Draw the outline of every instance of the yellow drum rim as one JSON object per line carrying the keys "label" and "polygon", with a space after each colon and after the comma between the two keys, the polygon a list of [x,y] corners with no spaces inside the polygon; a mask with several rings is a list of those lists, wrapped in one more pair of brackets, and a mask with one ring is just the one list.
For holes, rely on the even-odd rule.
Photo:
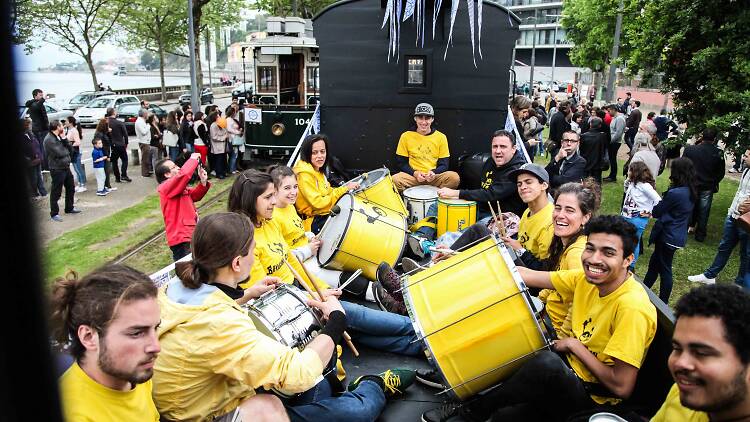
{"label": "yellow drum rim", "polygon": [[438,198],[438,203],[441,204],[449,205],[452,207],[476,207],[476,201],[471,201],[459,199],[452,199]]}

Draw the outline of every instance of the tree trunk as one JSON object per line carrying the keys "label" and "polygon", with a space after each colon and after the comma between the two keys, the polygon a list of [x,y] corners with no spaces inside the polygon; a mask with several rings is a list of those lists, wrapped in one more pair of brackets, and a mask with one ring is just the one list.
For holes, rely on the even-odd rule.
{"label": "tree trunk", "polygon": [[98,91],[99,90],[97,78],[95,69],[94,68],[92,57],[92,53],[90,50],[84,57],[85,60],[90,72],[92,79],[94,90],[94,91]]}
{"label": "tree trunk", "polygon": [[157,17],[156,21],[157,39],[157,43],[159,55],[160,64],[159,68],[160,72],[161,96],[161,101],[166,102],[167,100],[167,96],[165,83],[164,68],[165,67],[164,52],[161,23]]}
{"label": "tree trunk", "polygon": [[202,67],[200,57],[200,31],[202,15],[202,6],[197,6],[200,2],[194,2],[193,11],[193,19],[195,40],[195,44],[193,47],[195,51],[196,59],[196,79],[198,86],[198,90],[199,96],[202,91],[203,84],[203,80]]}

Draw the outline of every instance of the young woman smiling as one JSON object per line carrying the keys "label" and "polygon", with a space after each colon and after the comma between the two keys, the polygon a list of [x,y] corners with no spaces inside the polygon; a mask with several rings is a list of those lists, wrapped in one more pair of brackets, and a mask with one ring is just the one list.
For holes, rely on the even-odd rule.
{"label": "young woman smiling", "polygon": [[352,182],[337,188],[332,188],[326,177],[325,172],[328,162],[329,139],[325,134],[316,134],[306,137],[300,149],[300,159],[294,167],[294,171],[297,175],[299,186],[299,197],[295,205],[297,210],[305,219],[305,228],[317,234],[322,228],[325,218],[340,197],[351,190],[359,188],[359,184]]}
{"label": "young woman smiling", "polygon": [[[308,272],[333,287],[337,287],[351,276],[353,272],[332,270],[321,268],[316,258],[317,253],[322,241],[311,233],[305,231],[303,221],[297,213],[294,205],[298,197],[298,184],[296,176],[293,170],[287,166],[279,165],[271,168],[269,172],[276,190],[276,207],[274,219],[278,224],[285,240],[292,252],[303,265]],[[376,286],[361,275],[354,279],[343,291],[359,298],[375,302],[374,290]]]}

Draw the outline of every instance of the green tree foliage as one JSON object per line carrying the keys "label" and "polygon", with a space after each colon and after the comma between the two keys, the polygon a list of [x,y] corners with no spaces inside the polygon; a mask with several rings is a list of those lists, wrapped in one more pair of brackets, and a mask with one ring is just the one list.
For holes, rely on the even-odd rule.
{"label": "green tree foliage", "polygon": [[740,150],[750,147],[750,32],[750,9],[746,1],[722,0],[649,0],[638,19],[638,25],[631,28],[628,34],[634,49],[627,64],[631,70],[643,70],[646,76],[656,72],[661,73],[665,92],[674,92],[675,113],[677,120],[688,124],[687,137],[702,131],[706,127],[713,127],[727,134],[725,141],[729,149]]}
{"label": "green tree foliage", "polygon": [[283,17],[290,16],[296,16],[308,19],[313,18],[319,11],[338,0],[256,0],[255,5],[258,11],[262,11],[274,16],[279,16]]}
{"label": "green tree foliage", "polygon": [[121,17],[126,7],[132,7],[132,4],[124,0],[31,0],[23,10],[24,15],[18,23],[26,28],[22,31],[34,30],[25,44],[27,52],[30,52],[43,41],[57,46],[63,50],[82,57],[86,63],[92,78],[93,88],[96,89],[98,84],[92,56],[96,47],[106,40],[112,37],[114,33],[113,28]]}
{"label": "green tree foliage", "polygon": [[[572,63],[577,66],[590,68],[595,71],[604,71],[609,64],[613,44],[617,11],[620,0],[563,0],[563,16],[561,23],[566,30],[566,38],[574,44],[569,54]],[[624,0],[623,21],[623,34],[636,24],[634,17],[644,0]],[[626,37],[621,37],[619,51],[619,56],[621,60],[628,57],[632,49],[630,42]]]}

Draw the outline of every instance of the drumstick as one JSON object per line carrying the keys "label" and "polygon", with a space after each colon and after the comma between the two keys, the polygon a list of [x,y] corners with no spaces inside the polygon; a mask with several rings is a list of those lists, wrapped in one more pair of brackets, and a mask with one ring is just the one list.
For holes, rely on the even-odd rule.
{"label": "drumstick", "polygon": [[[288,266],[294,277],[298,279],[300,283],[307,292],[314,298],[316,297],[316,293],[311,290],[307,285],[304,280],[300,275],[291,265],[286,259],[283,259],[284,263]],[[359,357],[359,352],[353,344],[351,338],[345,330],[343,336],[343,337],[348,346],[352,351],[355,357]],[[310,282],[314,287],[317,292],[317,296],[321,301],[325,302],[326,300],[322,293],[319,289],[317,285],[310,276]],[[292,259],[296,259],[295,255],[290,255]],[[302,266],[303,270],[309,275],[306,269]]]}
{"label": "drumstick", "polygon": [[357,269],[345,282],[338,286],[338,290],[342,290],[352,282],[362,273],[362,269]]}
{"label": "drumstick", "polygon": [[[493,208],[492,204],[488,201],[488,205],[494,221],[495,221],[495,225],[494,225],[499,231],[500,229],[500,227],[498,227],[498,219]],[[504,235],[504,229],[503,232],[499,233],[502,235]]]}
{"label": "drumstick", "polygon": [[504,219],[500,205],[499,201],[496,201],[498,212],[498,216],[501,224],[500,226],[500,230],[503,237],[507,237],[506,232],[506,230],[504,224]]}

